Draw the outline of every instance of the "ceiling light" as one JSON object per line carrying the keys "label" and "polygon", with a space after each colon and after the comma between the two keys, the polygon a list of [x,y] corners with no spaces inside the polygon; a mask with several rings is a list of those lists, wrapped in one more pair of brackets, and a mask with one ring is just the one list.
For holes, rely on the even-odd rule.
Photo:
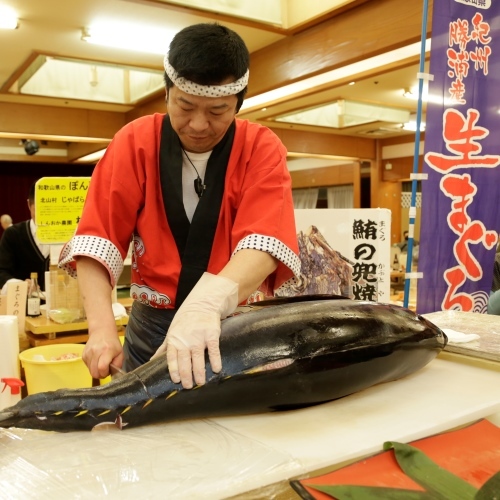
{"label": "ceiling light", "polygon": [[349,161],[355,161],[359,159],[358,157],[341,156],[313,153],[295,152],[287,151],[287,158],[317,158],[333,160],[341,160],[342,162]]}
{"label": "ceiling light", "polygon": [[105,148],[98,151],[89,154],[79,158],[79,159],[75,160],[75,162],[82,163],[92,162],[96,162],[101,159],[105,152],[106,152],[106,148]]}
{"label": "ceiling light", "polygon": [[406,88],[403,93],[403,97],[413,99],[417,99],[417,98],[412,92],[410,89]]}
{"label": "ceiling light", "polygon": [[174,34],[164,29],[160,29],[149,26],[142,26],[126,24],[111,23],[98,23],[82,30],[82,40],[91,43],[111,47],[135,51],[164,55],[167,51],[171,40]]}
{"label": "ceiling light", "polygon": [[16,12],[10,7],[0,5],[0,29],[16,29],[18,26],[18,21]]}
{"label": "ceiling light", "polygon": [[[440,105],[451,105],[452,103],[451,99],[445,95],[439,94],[433,93],[435,94],[429,94],[429,87],[428,82],[424,81],[422,89],[422,102],[426,103],[428,102]],[[403,92],[403,96],[410,99],[414,100],[418,100],[419,92],[418,85],[411,88],[405,88]]]}
{"label": "ceiling light", "polygon": [[[405,88],[403,94],[404,97],[407,98],[414,100],[418,100],[419,96],[419,89],[417,84],[416,86],[415,86],[411,88]],[[423,102],[427,102],[430,100],[429,95],[429,91],[428,82],[424,82],[422,88],[422,100]],[[441,101],[442,103],[442,99],[441,97]]]}
{"label": "ceiling light", "polygon": [[[417,130],[417,126],[416,121],[410,121],[402,124],[402,129],[407,131],[411,131],[415,132]],[[420,125],[420,130],[421,132],[425,131],[426,126],[425,122],[421,122]]]}
{"label": "ceiling light", "polygon": [[406,110],[347,100],[340,99],[330,104],[307,109],[300,112],[286,114],[276,118],[276,121],[290,123],[305,125],[321,126],[340,129],[378,121],[394,123],[406,123],[410,118],[410,112]]}
{"label": "ceiling light", "polygon": [[99,83],[99,78],[97,68],[97,66],[93,65],[91,66],[90,67],[89,80],[89,84],[94,87],[98,85]]}
{"label": "ceiling light", "polygon": [[[16,83],[12,85],[9,91],[17,94],[30,95],[106,103],[132,105],[156,93],[164,92],[163,71],[117,64],[105,63],[89,60],[82,60],[39,54],[19,77]],[[64,85],[54,85],[54,81],[64,81]]]}

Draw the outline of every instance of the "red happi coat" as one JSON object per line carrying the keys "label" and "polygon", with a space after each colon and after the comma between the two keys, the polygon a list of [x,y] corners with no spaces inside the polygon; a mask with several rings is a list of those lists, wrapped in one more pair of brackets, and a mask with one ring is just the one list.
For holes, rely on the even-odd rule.
{"label": "red happi coat", "polygon": [[[167,308],[174,307],[181,266],[181,260],[165,213],[159,174],[159,151],[163,114],[155,114],[140,118],[128,124],[118,132],[94,171],[80,222],[74,236],[61,252],[60,266],[70,271],[74,268],[73,257],[85,255],[99,260],[109,271],[111,284],[114,286],[121,272],[132,234],[134,243],[131,296],[154,307]],[[278,268],[266,281],[268,293],[276,289],[289,279],[300,272],[290,176],[286,164],[286,150],[275,134],[266,127],[237,118],[235,135],[227,169],[222,203],[207,271],[214,274],[219,273],[236,251],[246,248],[253,248],[268,252],[279,260]]]}

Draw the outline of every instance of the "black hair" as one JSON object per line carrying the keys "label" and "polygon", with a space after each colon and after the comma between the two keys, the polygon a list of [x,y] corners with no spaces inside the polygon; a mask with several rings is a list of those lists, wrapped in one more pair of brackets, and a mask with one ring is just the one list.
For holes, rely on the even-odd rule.
{"label": "black hair", "polygon": [[[216,23],[202,23],[186,27],[175,35],[170,45],[168,60],[179,76],[201,85],[219,85],[225,80],[232,78],[236,81],[245,74],[249,66],[249,52],[242,38],[232,30]],[[236,112],[240,109],[247,91],[246,87],[236,95],[237,99]],[[174,85],[165,72],[165,82],[168,90]]]}

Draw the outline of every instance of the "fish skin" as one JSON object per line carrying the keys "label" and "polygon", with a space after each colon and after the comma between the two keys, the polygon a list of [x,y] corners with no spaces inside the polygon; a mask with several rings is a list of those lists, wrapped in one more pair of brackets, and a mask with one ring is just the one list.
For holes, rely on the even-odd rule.
{"label": "fish skin", "polygon": [[222,320],[220,343],[223,371],[217,375],[213,373],[207,360],[207,383],[189,390],[171,381],[165,356],[159,357],[105,385],[82,389],[64,389],[27,396],[15,405],[0,412],[0,426],[49,430],[63,432],[93,429],[97,424],[114,423],[121,428],[182,419],[256,413],[297,408],[334,400],[383,382],[399,379],[420,369],[436,357],[446,344],[446,335],[432,323],[407,309],[394,305],[345,299],[297,302],[260,308]]}

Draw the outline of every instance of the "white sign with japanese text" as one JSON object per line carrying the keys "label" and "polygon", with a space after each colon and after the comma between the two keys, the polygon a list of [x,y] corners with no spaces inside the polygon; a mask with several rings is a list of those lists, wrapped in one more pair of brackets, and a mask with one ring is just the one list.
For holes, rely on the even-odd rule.
{"label": "white sign with japanese text", "polygon": [[[304,282],[321,284],[323,275],[325,283],[335,283],[336,275],[340,277],[338,289],[329,289],[318,287],[312,289],[312,293],[339,293],[355,299],[370,300],[380,302],[390,302],[390,242],[391,212],[387,209],[296,209],[295,214]],[[333,267],[332,262],[336,263]]]}

